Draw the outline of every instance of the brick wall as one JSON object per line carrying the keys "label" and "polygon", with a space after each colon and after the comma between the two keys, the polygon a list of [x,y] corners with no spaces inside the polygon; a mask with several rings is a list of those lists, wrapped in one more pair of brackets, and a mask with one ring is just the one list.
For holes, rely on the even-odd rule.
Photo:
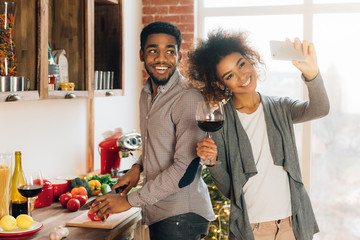
{"label": "brick wall", "polygon": [[[194,39],[194,0],[142,0],[143,7],[142,8],[142,22],[144,26],[154,21],[166,21],[171,23],[177,26],[181,31],[183,40],[181,50],[183,54],[183,61],[179,64],[179,68],[182,74],[186,75],[185,67],[185,63],[184,59],[186,59],[187,51],[192,48]],[[147,74],[144,69],[144,78],[147,78]]]}

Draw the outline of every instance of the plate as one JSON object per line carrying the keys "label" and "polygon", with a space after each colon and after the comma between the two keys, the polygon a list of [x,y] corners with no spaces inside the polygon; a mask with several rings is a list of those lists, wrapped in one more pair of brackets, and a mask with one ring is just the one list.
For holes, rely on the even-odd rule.
{"label": "plate", "polygon": [[43,228],[43,224],[39,222],[35,222],[31,227],[27,229],[23,229],[16,227],[14,230],[10,231],[5,231],[0,228],[0,239],[20,239],[29,237],[35,234],[35,233],[39,231]]}

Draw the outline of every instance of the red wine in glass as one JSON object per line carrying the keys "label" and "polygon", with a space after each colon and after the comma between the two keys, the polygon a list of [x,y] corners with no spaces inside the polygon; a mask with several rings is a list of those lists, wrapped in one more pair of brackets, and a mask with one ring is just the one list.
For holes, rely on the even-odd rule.
{"label": "red wine in glass", "polygon": [[43,178],[40,170],[35,170],[31,169],[33,170],[27,170],[23,172],[25,180],[25,184],[19,177],[17,184],[17,188],[21,195],[27,198],[28,198],[28,203],[27,201],[28,207],[27,208],[29,217],[30,216],[32,216],[32,202],[36,196],[40,194],[42,192],[43,186]]}
{"label": "red wine in glass", "polygon": [[201,120],[197,120],[197,125],[198,123],[199,128],[206,132],[215,132],[221,129],[223,125],[224,121],[225,120],[217,119],[199,119]]}
{"label": "red wine in glass", "polygon": [[[199,127],[201,129],[207,133],[207,137],[211,138],[211,133],[217,131],[221,129],[224,123],[224,112],[222,102],[210,101],[202,101],[198,103],[196,111],[196,120]],[[199,163],[205,164],[209,164],[211,159],[206,161],[201,160],[201,162]],[[217,161],[213,164],[219,164],[221,163]]]}
{"label": "red wine in glass", "polygon": [[40,194],[43,188],[43,186],[41,185],[25,185],[18,187],[18,191],[19,191],[21,195],[27,198],[30,198],[35,197]]}

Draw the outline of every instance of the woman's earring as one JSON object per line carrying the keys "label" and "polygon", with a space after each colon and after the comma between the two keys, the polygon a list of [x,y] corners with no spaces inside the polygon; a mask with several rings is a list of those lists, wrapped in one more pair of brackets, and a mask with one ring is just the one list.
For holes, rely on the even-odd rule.
{"label": "woman's earring", "polygon": [[225,90],[225,95],[230,96],[232,95],[232,93],[230,89],[226,87]]}

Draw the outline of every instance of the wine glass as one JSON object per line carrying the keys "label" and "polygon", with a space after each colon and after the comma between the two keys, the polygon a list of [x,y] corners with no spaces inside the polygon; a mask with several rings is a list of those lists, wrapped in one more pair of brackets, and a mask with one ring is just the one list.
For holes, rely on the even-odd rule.
{"label": "wine glass", "polygon": [[[224,111],[222,102],[212,101],[200,101],[202,102],[198,102],[196,112],[196,120],[198,125],[202,130],[206,132],[207,136],[207,137],[211,138],[211,133],[217,131],[221,129],[223,125],[225,116],[224,115]],[[199,163],[205,164],[209,164],[211,159],[210,159],[206,161],[202,161]],[[221,164],[221,162],[215,160],[214,164]]]}
{"label": "wine glass", "polygon": [[21,178],[19,175],[17,186],[18,190],[22,196],[28,198],[28,215],[32,217],[32,203],[37,195],[38,195],[42,192],[43,184],[43,178],[40,170],[28,170],[23,172],[24,178]]}

